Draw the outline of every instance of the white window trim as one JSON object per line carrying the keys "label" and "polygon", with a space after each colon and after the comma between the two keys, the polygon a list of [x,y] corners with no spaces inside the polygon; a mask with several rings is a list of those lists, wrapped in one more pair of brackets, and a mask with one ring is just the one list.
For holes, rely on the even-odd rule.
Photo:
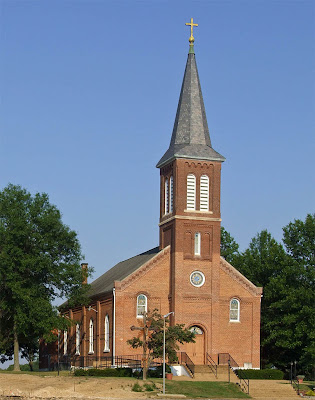
{"label": "white window trim", "polygon": [[92,317],[90,320],[89,327],[89,350],[88,354],[94,354],[94,325]]}
{"label": "white window trim", "polygon": [[137,316],[137,318],[143,318],[143,314],[139,314],[138,311],[138,306],[139,308],[138,301],[140,296],[144,296],[145,298],[145,311],[143,312],[147,312],[147,305],[148,301],[147,300],[147,296],[143,294],[139,294],[137,297],[137,302],[136,307],[137,305],[137,312],[136,310]]}
{"label": "white window trim", "polygon": [[[235,323],[240,322],[240,302],[237,298],[233,298],[230,300],[229,317],[229,322]],[[232,308],[231,310],[232,301],[233,301],[236,300],[238,305],[237,312],[237,319],[231,319],[231,314]]]}
{"label": "white window trim", "polygon": [[200,256],[201,254],[201,236],[200,232],[196,232],[194,238],[194,253],[196,256]]}
{"label": "white window trim", "polygon": [[104,348],[103,352],[110,352],[110,344],[109,337],[110,339],[110,334],[109,327],[110,329],[109,322],[109,318],[108,313],[105,317],[104,334]]}
{"label": "white window trim", "polygon": [[75,355],[80,355],[80,325],[78,324],[76,324],[76,350]]}
{"label": "white window trim", "polygon": [[64,344],[63,342],[64,348],[64,355],[67,355],[68,345],[68,334],[67,330],[64,330],[63,335],[64,333]]}

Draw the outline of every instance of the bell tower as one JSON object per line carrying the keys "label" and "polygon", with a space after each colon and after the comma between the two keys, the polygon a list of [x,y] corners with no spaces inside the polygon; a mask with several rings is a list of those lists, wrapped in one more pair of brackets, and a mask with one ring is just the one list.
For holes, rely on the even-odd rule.
{"label": "bell tower", "polygon": [[[220,243],[220,228],[221,224],[220,203],[220,186],[221,164],[226,159],[212,148],[195,57],[194,47],[193,26],[199,26],[190,20],[191,31],[189,51],[173,130],[169,148],[157,164],[160,171],[160,249],[171,246],[171,264],[170,311],[175,311],[175,322],[189,321],[189,316],[185,314],[185,298],[197,296],[211,298],[212,308],[218,307],[219,287]],[[213,319],[210,323],[215,330],[216,323]]]}

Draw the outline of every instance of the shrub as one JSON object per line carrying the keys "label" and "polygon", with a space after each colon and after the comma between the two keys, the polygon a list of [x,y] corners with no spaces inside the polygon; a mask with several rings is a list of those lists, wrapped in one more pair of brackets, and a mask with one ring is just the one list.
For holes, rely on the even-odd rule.
{"label": "shrub", "polygon": [[[159,378],[163,376],[163,365],[161,365],[155,368],[151,369],[148,370],[148,377],[155,378]],[[166,368],[165,369],[166,373],[171,373],[171,369],[169,365],[166,364]]]}
{"label": "shrub", "polygon": [[154,383],[148,384],[150,383],[146,383],[143,385],[145,389],[145,391],[153,391],[157,388],[156,387]]}
{"label": "shrub", "polygon": [[308,391],[304,394],[307,396],[315,396],[315,391],[311,390]]}
{"label": "shrub", "polygon": [[248,369],[246,370],[237,370],[235,371],[238,376],[243,378],[252,379],[263,379],[278,380],[282,380],[285,374],[281,371],[276,369],[264,369],[260,370]]}
{"label": "shrub", "polygon": [[74,374],[74,376],[86,376],[88,375],[88,371],[80,368],[81,369],[75,369]]}
{"label": "shrub", "polygon": [[132,391],[137,392],[142,392],[142,387],[139,383],[135,383],[132,388]]}
{"label": "shrub", "polygon": [[131,377],[132,375],[132,369],[130,368],[110,368],[102,369],[91,368],[86,370],[82,369],[77,369],[74,371],[74,375],[77,376],[89,376],[108,377]]}

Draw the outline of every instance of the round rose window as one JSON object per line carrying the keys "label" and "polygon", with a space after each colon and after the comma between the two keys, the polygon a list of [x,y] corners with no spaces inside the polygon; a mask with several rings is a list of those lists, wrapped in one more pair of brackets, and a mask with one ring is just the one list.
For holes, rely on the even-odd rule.
{"label": "round rose window", "polygon": [[202,286],[204,284],[205,280],[204,274],[202,272],[198,271],[195,271],[191,273],[190,277],[190,281],[193,286],[198,287]]}

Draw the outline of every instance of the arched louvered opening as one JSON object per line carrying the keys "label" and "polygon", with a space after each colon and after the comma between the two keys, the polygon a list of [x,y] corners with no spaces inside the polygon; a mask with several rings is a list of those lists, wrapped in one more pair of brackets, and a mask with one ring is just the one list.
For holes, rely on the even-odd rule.
{"label": "arched louvered opening", "polygon": [[186,206],[187,210],[195,210],[196,208],[196,179],[195,175],[191,174],[190,173],[187,177],[187,204]]}
{"label": "arched louvered opening", "polygon": [[168,214],[169,212],[169,181],[167,177],[165,180],[164,201],[164,214]]}
{"label": "arched louvered opening", "polygon": [[170,179],[170,186],[169,191],[170,189],[169,204],[169,212],[172,213],[173,211],[173,176],[171,176]]}
{"label": "arched louvered opening", "polygon": [[209,211],[209,177],[206,175],[202,175],[200,179],[200,210],[203,211]]}

